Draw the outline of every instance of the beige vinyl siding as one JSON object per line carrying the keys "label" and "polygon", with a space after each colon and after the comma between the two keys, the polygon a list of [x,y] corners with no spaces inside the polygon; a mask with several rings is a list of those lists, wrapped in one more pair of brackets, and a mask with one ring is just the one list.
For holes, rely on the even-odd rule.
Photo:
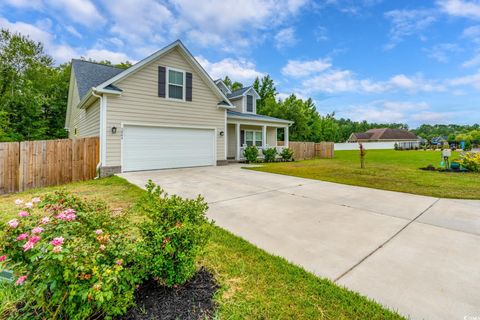
{"label": "beige vinyl siding", "polygon": [[[80,137],[98,136],[100,124],[99,119],[100,114],[99,111],[99,99],[85,109],[79,109],[78,105],[80,101],[76,79],[75,78],[73,68],[70,80],[69,94],[67,107],[68,109],[67,115],[70,119],[67,123],[69,131],[69,138]],[[75,127],[77,131],[75,135]]]}
{"label": "beige vinyl siding", "polygon": [[69,138],[74,138],[74,131],[75,127],[78,123],[79,117],[79,111],[81,110],[76,107],[80,101],[77,84],[74,74],[74,71],[72,67],[69,89],[69,94],[67,107],[68,109],[68,113],[69,121],[68,119]]}
{"label": "beige vinyl siding", "polygon": [[82,137],[99,136],[100,118],[100,101],[98,98],[95,103],[94,103],[86,109],[81,109],[79,113],[80,115],[78,125],[78,135]]}
{"label": "beige vinyl siding", "polygon": [[267,127],[267,139],[266,141],[269,146],[277,146],[277,128],[271,127]]}
{"label": "beige vinyl siding", "polygon": [[231,99],[231,103],[235,106],[235,110],[234,108],[233,111],[242,112],[243,112],[243,98],[238,98],[240,99],[232,100]]}
{"label": "beige vinyl siding", "polygon": [[[225,135],[220,136],[219,131],[225,131],[225,122],[226,110],[216,106],[220,100],[178,49],[176,47],[129,76],[115,84],[123,90],[120,96],[109,95],[107,99],[106,152],[106,166],[121,166],[121,139],[122,133],[120,129],[122,123],[130,123],[150,125],[169,126],[204,127],[216,128],[216,149],[217,160],[225,160]],[[177,101],[158,97],[158,66],[170,67],[193,73],[192,91],[193,101]],[[119,129],[116,134],[112,134],[111,129],[114,125]]]}

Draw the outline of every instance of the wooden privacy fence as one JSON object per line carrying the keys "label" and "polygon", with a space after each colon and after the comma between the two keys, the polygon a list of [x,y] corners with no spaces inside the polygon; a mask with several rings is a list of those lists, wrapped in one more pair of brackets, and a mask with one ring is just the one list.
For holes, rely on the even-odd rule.
{"label": "wooden privacy fence", "polygon": [[[312,159],[316,157],[323,158],[333,158],[334,154],[334,142],[323,142],[317,143],[313,142],[309,142],[289,141],[289,148],[294,152],[293,158],[296,160],[301,160]],[[284,143],[279,141],[277,145],[283,145]]]}
{"label": "wooden privacy fence", "polygon": [[88,138],[36,141],[12,142],[0,143],[0,194],[26,190],[32,188],[63,184],[70,182],[92,179],[96,176],[96,167],[99,161],[99,137],[92,137]]}

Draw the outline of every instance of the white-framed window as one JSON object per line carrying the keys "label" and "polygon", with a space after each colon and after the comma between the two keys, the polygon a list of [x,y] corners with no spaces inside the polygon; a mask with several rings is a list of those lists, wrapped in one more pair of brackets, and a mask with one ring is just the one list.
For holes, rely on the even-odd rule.
{"label": "white-framed window", "polygon": [[253,113],[254,111],[254,97],[251,95],[247,95],[246,98],[246,112]]}
{"label": "white-framed window", "polygon": [[258,147],[260,147],[264,144],[263,143],[262,131],[250,130],[245,130],[245,143],[247,146],[251,146],[254,145]]}
{"label": "white-framed window", "polygon": [[185,100],[185,73],[184,71],[171,68],[167,68],[167,97],[170,99]]}

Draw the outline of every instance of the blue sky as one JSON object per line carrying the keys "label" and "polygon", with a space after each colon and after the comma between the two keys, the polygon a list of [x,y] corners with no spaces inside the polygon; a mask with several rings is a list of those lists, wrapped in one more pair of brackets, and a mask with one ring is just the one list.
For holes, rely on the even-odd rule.
{"label": "blue sky", "polygon": [[0,0],[0,27],[20,32],[44,43],[46,50],[59,63],[80,57],[117,62],[127,60],[138,61],[176,39],[183,41],[213,78],[228,76],[249,85],[256,76],[269,74],[274,78],[281,98],[293,93],[303,98],[312,96],[320,113],[324,114],[334,111],[339,116],[378,122],[406,122],[413,128],[422,123],[448,123],[471,124],[480,121],[480,0],[405,1],[369,0],[224,0],[220,1],[202,0]]}

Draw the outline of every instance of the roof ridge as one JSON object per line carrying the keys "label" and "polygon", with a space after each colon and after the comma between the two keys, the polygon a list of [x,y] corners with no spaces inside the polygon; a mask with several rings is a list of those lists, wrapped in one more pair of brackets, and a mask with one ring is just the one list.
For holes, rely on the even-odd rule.
{"label": "roof ridge", "polygon": [[102,66],[109,67],[122,70],[126,70],[126,69],[119,67],[111,65],[104,64],[102,63],[96,62],[80,59],[73,58],[72,61],[72,62],[75,61],[83,62],[93,64]]}

